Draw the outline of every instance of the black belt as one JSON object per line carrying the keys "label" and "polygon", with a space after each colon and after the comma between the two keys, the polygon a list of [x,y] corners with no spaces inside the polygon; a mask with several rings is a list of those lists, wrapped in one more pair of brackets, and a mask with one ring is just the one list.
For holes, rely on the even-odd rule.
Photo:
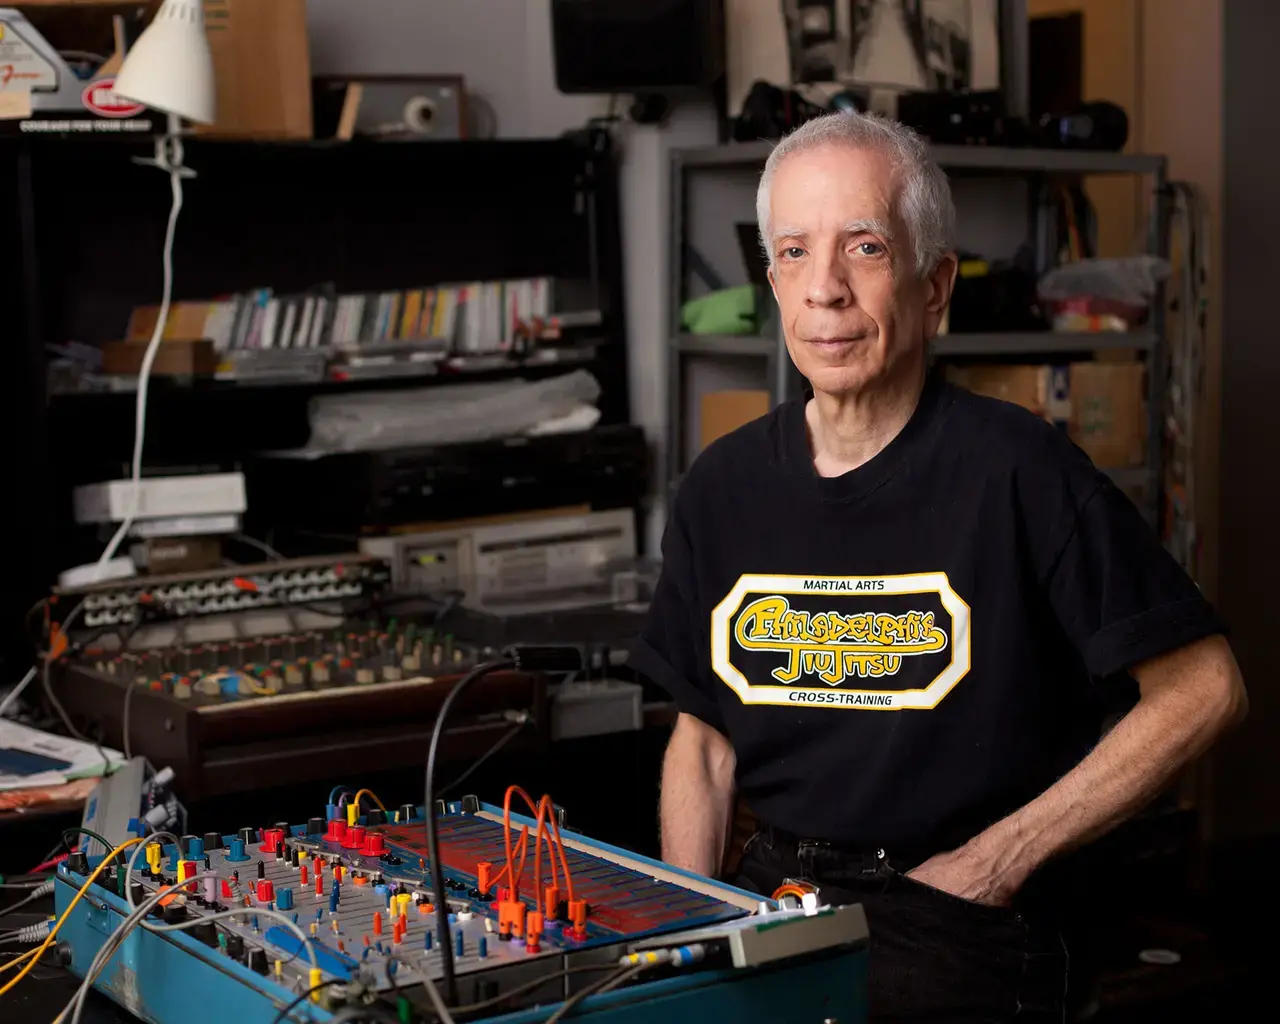
{"label": "black belt", "polygon": [[764,841],[769,848],[791,851],[803,862],[807,861],[816,867],[819,861],[838,866],[837,872],[841,874],[848,872],[865,875],[874,875],[891,871],[906,872],[927,860],[937,851],[926,851],[898,846],[888,848],[839,844],[816,838],[806,838],[768,824],[761,821],[756,831],[757,841]]}

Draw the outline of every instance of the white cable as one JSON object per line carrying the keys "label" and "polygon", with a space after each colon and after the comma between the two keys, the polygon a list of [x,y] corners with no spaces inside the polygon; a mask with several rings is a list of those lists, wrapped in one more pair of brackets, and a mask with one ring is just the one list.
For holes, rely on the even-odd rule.
{"label": "white cable", "polygon": [[177,220],[183,204],[181,145],[175,147],[178,161],[168,167],[171,183],[172,201],[163,250],[163,290],[158,319],[144,355],[139,372],[135,412],[135,432],[132,462],[129,510],[97,562],[100,567],[111,561],[134,523],[140,503],[142,464],[149,383],[152,367],[159,350],[172,301],[173,279],[173,253]]}
{"label": "white cable", "polygon": [[33,666],[16,686],[0,702],[0,717],[4,716],[6,712],[36,677],[37,669]]}

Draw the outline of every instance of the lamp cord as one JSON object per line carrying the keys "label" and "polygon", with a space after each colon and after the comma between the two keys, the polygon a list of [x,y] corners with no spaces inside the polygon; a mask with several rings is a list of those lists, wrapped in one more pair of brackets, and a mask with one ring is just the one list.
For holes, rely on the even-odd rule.
{"label": "lamp cord", "polygon": [[152,367],[157,356],[171,307],[173,286],[173,254],[177,221],[183,205],[182,178],[191,174],[183,167],[183,147],[171,119],[170,134],[157,142],[155,161],[145,161],[167,171],[170,177],[172,197],[163,250],[163,280],[162,297],[157,321],[140,366],[135,411],[135,431],[131,470],[129,510],[96,563],[101,567],[113,558],[132,527],[139,511],[143,453],[145,436],[148,392]]}

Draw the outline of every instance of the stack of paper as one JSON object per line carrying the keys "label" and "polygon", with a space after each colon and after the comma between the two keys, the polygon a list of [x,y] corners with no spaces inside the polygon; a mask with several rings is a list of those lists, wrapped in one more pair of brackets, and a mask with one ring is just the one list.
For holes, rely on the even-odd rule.
{"label": "stack of paper", "polygon": [[101,776],[124,761],[123,755],[118,751],[35,729],[7,720],[0,720],[0,791],[61,784],[74,779]]}

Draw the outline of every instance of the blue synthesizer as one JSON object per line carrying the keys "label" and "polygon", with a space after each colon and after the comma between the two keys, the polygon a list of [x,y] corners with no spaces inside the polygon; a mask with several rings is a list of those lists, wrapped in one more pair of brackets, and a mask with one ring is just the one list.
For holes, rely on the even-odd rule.
{"label": "blue synthesizer", "polygon": [[[120,1005],[151,1024],[277,1024],[296,1022],[558,1021],[565,1016],[611,1022],[804,1021],[861,1024],[866,1020],[866,922],[861,907],[819,907],[811,896],[774,901],[557,828],[551,814],[530,817],[470,799],[449,805],[437,821],[446,892],[432,888],[422,808],[406,805],[394,812],[334,806],[306,823],[144,841],[86,883],[101,860],[75,855],[58,870],[54,897],[59,917],[83,891],[58,935],[70,951],[70,969]],[[454,997],[446,1002],[440,994],[446,954],[453,960]],[[441,913],[448,916],[449,954],[440,949]]]}

